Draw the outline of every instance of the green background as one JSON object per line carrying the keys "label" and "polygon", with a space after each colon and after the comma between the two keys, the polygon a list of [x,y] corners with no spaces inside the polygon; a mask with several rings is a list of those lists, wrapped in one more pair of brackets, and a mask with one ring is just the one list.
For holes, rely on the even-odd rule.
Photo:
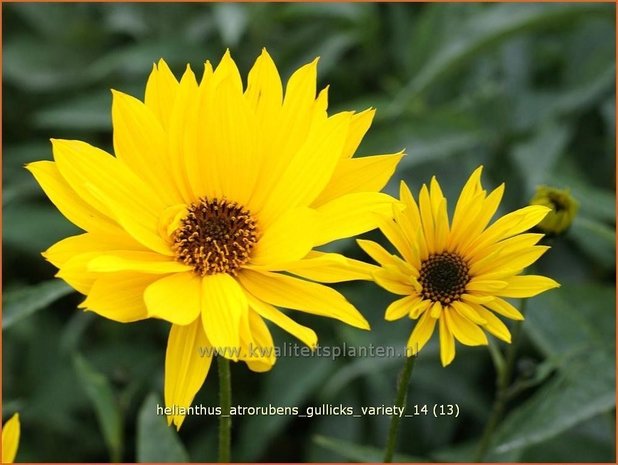
{"label": "green background", "polygon": [[[123,325],[75,309],[82,298],[53,277],[55,271],[39,254],[58,239],[78,232],[54,208],[22,166],[29,161],[51,158],[49,137],[80,139],[111,151],[110,87],[142,97],[151,64],[163,56],[178,77],[187,62],[200,74],[205,58],[217,63],[228,46],[245,76],[263,46],[267,47],[285,79],[297,67],[320,55],[319,87],[330,84],[330,110],[378,108],[376,119],[358,153],[362,155],[408,150],[386,191],[395,194],[400,178],[407,181],[414,193],[435,173],[452,205],[467,176],[478,164],[485,164],[484,185],[489,188],[507,182],[501,214],[525,205],[540,182],[570,188],[582,207],[571,229],[538,264],[538,271],[561,282],[562,288],[530,300],[516,373],[521,392],[510,402],[489,459],[513,461],[615,461],[615,5],[604,4],[3,4],[3,422],[15,411],[21,412],[22,432],[18,461],[182,461],[211,461],[216,459],[216,418],[189,417],[178,436],[153,414],[162,392],[163,366],[168,324],[157,320]],[[409,390],[409,404],[458,404],[459,418],[424,416],[403,420],[399,448],[404,460],[469,461],[493,401],[495,372],[487,349],[458,346],[454,364],[442,369],[435,337],[419,358]],[[234,402],[243,405],[317,406],[326,403],[356,406],[392,404],[402,359],[316,358],[281,358],[270,373],[256,374],[239,365],[232,367]],[[275,416],[234,418],[233,459],[247,461],[380,461],[388,424],[388,417],[299,419]],[[374,331],[366,333],[329,320],[299,314],[297,320],[316,328],[322,345],[403,345],[412,328],[409,320],[385,323],[382,313],[393,297],[369,282],[337,286],[366,315]],[[217,377],[214,369],[195,401],[209,406],[217,403]],[[350,240],[329,247],[368,260]],[[292,342],[280,329],[272,328],[276,342]],[[382,240],[376,232],[366,237]]]}

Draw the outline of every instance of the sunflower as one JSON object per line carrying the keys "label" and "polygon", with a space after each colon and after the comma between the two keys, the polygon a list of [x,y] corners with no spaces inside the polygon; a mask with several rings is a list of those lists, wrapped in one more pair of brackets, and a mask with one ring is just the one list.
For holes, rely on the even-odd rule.
{"label": "sunflower", "polygon": [[18,449],[20,436],[20,427],[19,414],[15,413],[3,426],[2,431],[2,463],[13,463]]}
{"label": "sunflower", "polygon": [[179,83],[163,60],[154,66],[147,83],[144,102],[114,90],[112,108],[114,156],[81,141],[52,139],[54,161],[40,161],[27,166],[60,213],[86,232],[60,241],[43,254],[59,270],[57,275],[87,297],[80,307],[121,323],[153,317],[172,323],[167,347],[165,370],[165,403],[175,412],[167,418],[179,428],[184,419],[183,409],[189,405],[206,378],[214,354],[246,363],[252,371],[268,371],[275,362],[274,350],[254,351],[254,347],[273,349],[273,342],[266,319],[313,347],[317,344],[317,334],[276,308],[282,307],[336,319],[356,327],[368,330],[368,322],[341,294],[322,284],[355,279],[368,279],[367,266],[338,254],[317,252],[312,248],[376,228],[372,212],[390,212],[396,199],[379,192],[393,173],[402,153],[352,158],[371,123],[375,110],[327,114],[327,87],[316,96],[317,59],[293,72],[284,91],[279,73],[269,54],[264,49],[249,73],[246,88],[228,50],[215,70],[208,61],[199,83],[188,65]]}
{"label": "sunflower", "polygon": [[375,281],[386,290],[403,297],[390,304],[385,313],[385,320],[392,321],[406,316],[418,320],[407,343],[408,354],[417,354],[428,341],[437,324],[439,328],[442,366],[450,365],[455,355],[455,339],[467,346],[488,345],[485,331],[506,342],[510,342],[511,335],[507,327],[495,314],[515,320],[522,320],[523,316],[506,298],[527,298],[560,285],[553,280],[543,276],[521,275],[522,271],[537,260],[549,247],[537,245],[543,235],[525,232],[541,221],[550,210],[544,206],[529,206],[510,213],[489,224],[499,205],[504,191],[504,183],[488,195],[480,183],[482,167],[478,167],[470,177],[463,189],[456,205],[452,222],[449,223],[446,200],[436,179],[432,178],[429,189],[423,184],[417,204],[405,183],[401,183],[400,198],[405,210],[395,209],[390,216],[379,215],[379,228],[401,256],[393,255],[374,241],[358,240],[360,247],[382,267],[374,276]]}

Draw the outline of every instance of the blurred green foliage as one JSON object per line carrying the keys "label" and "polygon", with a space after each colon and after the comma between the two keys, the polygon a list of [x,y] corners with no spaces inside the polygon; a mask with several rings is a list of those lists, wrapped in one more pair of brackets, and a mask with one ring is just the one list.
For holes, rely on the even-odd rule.
{"label": "blurred green foliage", "polygon": [[[178,76],[187,62],[200,73],[205,58],[217,62],[228,46],[244,75],[265,45],[285,78],[298,66],[320,55],[319,78],[321,86],[330,84],[331,110],[378,108],[376,120],[359,151],[360,155],[408,150],[387,191],[394,194],[401,178],[415,191],[436,174],[452,204],[468,174],[479,164],[485,164],[484,183],[488,188],[507,182],[502,213],[526,205],[538,183],[570,188],[582,207],[571,229],[539,263],[539,271],[562,282],[562,288],[530,301],[516,377],[520,392],[509,405],[489,459],[513,461],[613,461],[615,457],[615,25],[614,4],[129,4],[3,4],[3,419],[16,410],[22,414],[22,435],[18,461],[104,461],[119,456],[128,461],[213,461],[216,456],[216,419],[190,416],[178,435],[152,413],[161,396],[167,324],[154,320],[124,326],[75,309],[81,297],[53,279],[54,269],[41,258],[40,251],[76,230],[53,207],[23,168],[25,162],[51,158],[49,137],[77,139],[111,150],[110,87],[141,97],[151,64],[163,56]],[[494,393],[494,371],[487,349],[460,347],[454,364],[442,369],[434,340],[419,358],[409,393],[409,404],[459,404],[460,418],[417,417],[403,420],[399,451],[401,460],[469,461],[489,411]],[[238,365],[233,367],[234,402],[244,405],[375,405],[392,403],[401,359],[280,359],[270,374],[255,374]],[[244,461],[379,461],[389,418],[318,417],[310,419],[271,416],[235,418],[232,457]],[[316,328],[322,345],[402,345],[411,330],[410,322],[385,323],[382,313],[393,297],[370,283],[349,283],[339,287],[370,321],[374,331],[367,333],[302,314],[298,319]],[[217,403],[215,372],[195,400],[209,406]],[[351,240],[329,246],[354,257],[366,259]],[[291,339],[274,327],[275,340],[283,344]],[[376,232],[366,236],[381,240]]]}

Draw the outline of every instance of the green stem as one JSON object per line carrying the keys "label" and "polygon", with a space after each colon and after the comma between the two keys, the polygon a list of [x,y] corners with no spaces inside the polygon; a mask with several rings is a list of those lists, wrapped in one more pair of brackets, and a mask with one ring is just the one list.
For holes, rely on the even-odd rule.
{"label": "green stem", "polygon": [[[496,384],[497,391],[496,395],[489,418],[486,424],[478,447],[474,461],[479,462],[483,461],[489,449],[496,428],[503,415],[509,395],[509,389],[515,363],[517,350],[521,337],[520,338],[523,321],[516,321],[512,333],[512,342],[508,347],[503,365],[496,364],[497,377]],[[521,305],[521,313],[524,315],[527,301],[528,300],[524,300]]]}
{"label": "green stem", "polygon": [[[417,354],[407,357],[405,364],[400,374],[398,383],[396,401],[396,406],[400,408],[404,408],[406,403],[407,393],[409,381],[413,371],[415,361]],[[396,414],[391,417],[391,421],[388,434],[384,457],[384,462],[392,462],[396,445],[399,426],[401,419],[399,415]]]}
{"label": "green stem", "polygon": [[219,420],[219,440],[218,463],[229,463],[231,460],[231,430],[232,422],[230,414],[231,408],[231,383],[230,364],[228,359],[220,355],[217,357],[218,363],[219,385],[219,390],[221,413]]}

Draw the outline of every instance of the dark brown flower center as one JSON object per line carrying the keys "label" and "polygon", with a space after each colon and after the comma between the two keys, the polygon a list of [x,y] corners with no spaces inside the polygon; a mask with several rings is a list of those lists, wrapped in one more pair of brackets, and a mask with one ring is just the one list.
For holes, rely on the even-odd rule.
{"label": "dark brown flower center", "polygon": [[470,281],[469,270],[468,265],[458,254],[450,252],[444,252],[437,254],[433,254],[423,261],[421,265],[419,281],[422,287],[421,293],[423,298],[446,305],[458,300],[465,291],[466,284]]}
{"label": "dark brown flower center", "polygon": [[257,241],[257,234],[256,223],[249,211],[235,202],[231,202],[224,199],[216,199],[211,200],[203,198],[189,206],[187,214],[174,234],[174,249],[176,253],[177,260],[193,267],[196,273],[202,276],[209,274],[224,273],[236,274],[238,269],[249,260],[251,252]]}

